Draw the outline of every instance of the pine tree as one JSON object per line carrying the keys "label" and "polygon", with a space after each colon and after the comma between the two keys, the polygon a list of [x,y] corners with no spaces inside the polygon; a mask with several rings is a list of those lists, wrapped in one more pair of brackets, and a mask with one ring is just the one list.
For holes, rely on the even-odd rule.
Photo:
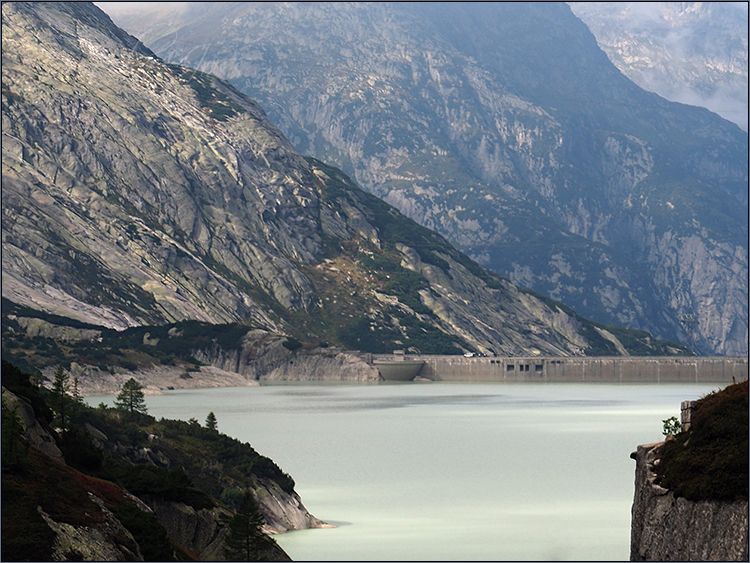
{"label": "pine tree", "polygon": [[206,420],[206,428],[214,432],[218,432],[217,422],[217,418],[213,412],[209,412],[209,413]]}
{"label": "pine tree", "polygon": [[225,540],[224,555],[228,561],[263,561],[268,550],[274,541],[262,532],[262,527],[264,523],[264,518],[260,512],[257,502],[250,491],[246,491],[235,515],[228,523],[229,532]]}
{"label": "pine tree", "polygon": [[62,366],[58,366],[55,371],[54,375],[54,379],[52,387],[52,407],[56,417],[56,421],[63,433],[67,432],[70,415],[70,409],[68,407],[71,400],[68,393],[70,374]]}
{"label": "pine tree", "polygon": [[79,385],[79,381],[78,377],[74,377],[72,395],[71,393],[73,403],[80,406],[86,405],[84,399],[80,391]]}
{"label": "pine tree", "polygon": [[134,379],[134,378],[130,378],[123,386],[114,403],[115,408],[126,411],[130,413],[136,413],[147,414],[147,409],[141,385]]}

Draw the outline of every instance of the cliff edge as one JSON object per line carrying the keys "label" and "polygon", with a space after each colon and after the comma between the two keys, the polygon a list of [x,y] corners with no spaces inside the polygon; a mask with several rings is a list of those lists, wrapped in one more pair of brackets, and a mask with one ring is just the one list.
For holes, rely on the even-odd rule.
{"label": "cliff edge", "polygon": [[632,512],[630,561],[748,561],[748,501],[718,501],[710,500],[692,501],[675,496],[674,492],[658,485],[654,464],[659,461],[659,455],[664,442],[640,446],[631,456],[636,458],[635,492]]}
{"label": "cliff edge", "polygon": [[693,409],[683,416],[681,431],[662,442],[639,446],[631,456],[636,462],[635,486],[631,530],[631,561],[748,561],[748,382],[744,381],[708,395],[689,406]]}

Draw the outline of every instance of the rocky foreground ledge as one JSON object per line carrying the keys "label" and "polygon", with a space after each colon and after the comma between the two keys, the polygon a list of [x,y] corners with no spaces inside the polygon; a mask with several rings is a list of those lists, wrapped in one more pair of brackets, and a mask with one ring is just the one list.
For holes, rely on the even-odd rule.
{"label": "rocky foreground ledge", "polygon": [[641,445],[630,456],[636,460],[635,492],[632,513],[630,561],[748,561],[748,501],[691,501],[681,497],[675,497],[674,493],[656,484],[657,477],[655,469],[664,442]]}
{"label": "rocky foreground ledge", "polygon": [[[224,549],[229,530],[228,523],[234,513],[203,490],[189,486],[190,495],[181,494],[180,480],[165,481],[164,475],[180,467],[187,480],[187,470],[195,475],[195,467],[185,470],[185,441],[179,442],[179,430],[171,429],[167,438],[160,434],[147,432],[147,446],[132,435],[145,433],[131,421],[131,434],[114,436],[111,426],[106,432],[88,422],[62,439],[37,415],[30,401],[2,387],[3,424],[8,416],[15,416],[16,422],[9,431],[24,448],[3,446],[3,493],[8,492],[3,509],[3,556],[13,553],[9,560],[67,561],[72,560],[105,561],[182,560],[224,560]],[[226,489],[250,486],[264,517],[263,533],[278,534],[294,530],[333,527],[310,514],[293,488],[282,486],[276,478],[248,470],[238,482],[230,457],[221,463],[214,459],[201,459],[200,453],[205,451],[205,431],[203,443],[199,434],[191,434],[189,455],[196,461],[203,479],[214,480]],[[140,490],[137,497],[121,487],[120,479],[127,479],[128,471],[120,472],[117,485],[108,475],[106,480],[87,474],[78,453],[87,448],[98,450],[109,459],[108,467],[150,467],[162,473],[142,471],[141,480],[132,481]],[[288,561],[289,557],[276,543],[270,543],[261,560]],[[158,546],[166,543],[166,549],[178,559],[153,558]],[[258,457],[249,445],[238,445],[236,450],[250,451]],[[86,437],[76,449],[71,444]]]}

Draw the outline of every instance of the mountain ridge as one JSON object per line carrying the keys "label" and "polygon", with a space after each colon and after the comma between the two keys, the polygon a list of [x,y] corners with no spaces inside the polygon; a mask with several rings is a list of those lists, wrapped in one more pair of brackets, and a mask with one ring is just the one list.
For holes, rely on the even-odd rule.
{"label": "mountain ridge", "polygon": [[298,154],[257,103],[216,77],[160,60],[149,51],[137,52],[106,27],[112,22],[93,6],[3,4],[3,296],[14,303],[121,329],[191,319],[218,324],[236,322],[318,343],[328,340],[373,353],[413,347],[424,352],[569,355],[602,349],[617,353],[617,347],[601,338],[591,322],[562,305],[520,289],[456,251],[439,235],[413,222],[385,203],[361,189],[341,171]]}
{"label": "mountain ridge", "polygon": [[747,348],[747,134],[706,110],[673,103],[638,88],[612,65],[584,24],[563,4],[350,4],[343,6],[324,3],[312,5],[198,5],[152,20],[122,19],[139,28],[146,43],[167,60],[196,66],[226,79],[259,102],[299,150],[340,167],[359,184],[443,236],[474,259],[511,280],[562,301],[596,321],[647,330],[662,338],[688,340],[682,315],[695,314],[695,346],[703,353],[745,354]]}

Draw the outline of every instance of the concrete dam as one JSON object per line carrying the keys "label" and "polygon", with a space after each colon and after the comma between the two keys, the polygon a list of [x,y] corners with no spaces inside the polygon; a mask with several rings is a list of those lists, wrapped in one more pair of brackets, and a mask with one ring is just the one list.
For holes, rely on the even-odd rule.
{"label": "concrete dam", "polygon": [[719,383],[730,384],[748,379],[748,357],[501,357],[475,357],[419,355],[386,355],[364,354],[363,359],[376,366],[384,380],[406,381],[419,378],[437,381],[486,382],[583,382],[684,383]]}

